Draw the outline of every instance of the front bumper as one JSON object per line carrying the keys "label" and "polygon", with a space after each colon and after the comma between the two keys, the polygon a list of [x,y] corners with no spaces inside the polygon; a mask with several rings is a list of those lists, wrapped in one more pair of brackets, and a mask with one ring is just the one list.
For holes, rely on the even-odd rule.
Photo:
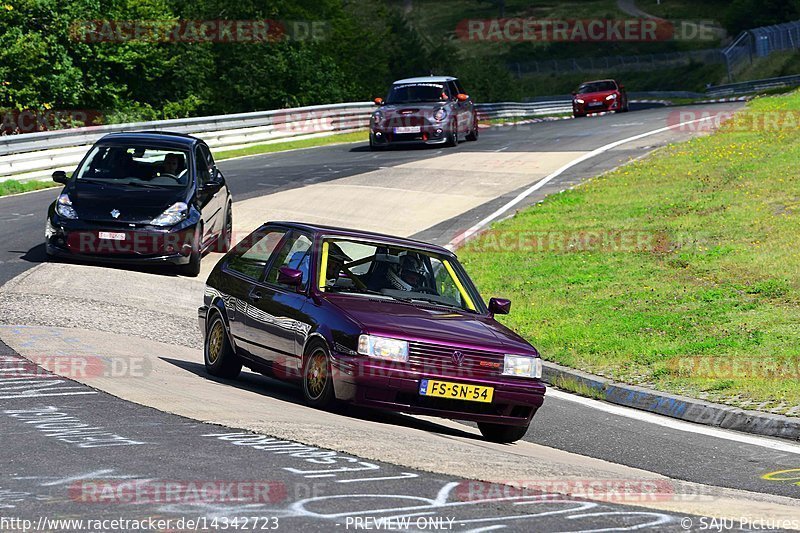
{"label": "front bumper", "polygon": [[[335,354],[332,358],[332,368],[334,387],[337,399],[360,405],[390,410],[448,418],[517,426],[527,426],[544,400],[545,386],[540,380],[496,377],[482,378],[449,375],[445,373],[408,371],[360,356]],[[467,384],[494,387],[492,403],[483,403],[432,397],[418,394],[421,379],[434,379]]]}
{"label": "front bumper", "polygon": [[379,126],[373,125],[370,132],[370,137],[373,145],[384,146],[399,144],[424,144],[433,145],[446,143],[451,132],[447,124],[437,123],[428,123],[419,126],[420,131],[412,133],[395,133],[394,127]]}
{"label": "front bumper", "polygon": [[585,102],[583,105],[573,101],[573,114],[588,114],[620,110],[621,106],[620,98],[616,99],[611,101],[604,100],[596,103],[592,102]]}
{"label": "front bumper", "polygon": [[[163,230],[149,226],[129,227],[98,224],[77,220],[65,221],[51,215],[48,219],[45,234],[45,246],[48,255],[94,262],[117,264],[166,264],[183,265],[189,263],[196,234],[195,224],[185,225]],[[125,235],[124,241],[101,239],[99,235],[101,231],[112,233],[121,233]]]}

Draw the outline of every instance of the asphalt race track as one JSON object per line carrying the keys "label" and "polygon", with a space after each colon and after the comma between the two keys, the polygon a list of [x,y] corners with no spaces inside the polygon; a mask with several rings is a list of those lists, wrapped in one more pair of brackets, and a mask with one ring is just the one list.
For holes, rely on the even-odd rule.
{"label": "asphalt race track", "polygon": [[[524,442],[504,447],[483,442],[470,424],[345,408],[329,414],[304,407],[299,390],[250,373],[231,383],[213,381],[203,372],[195,314],[202,280],[217,258],[207,257],[200,280],[181,278],[168,271],[43,262],[44,212],[59,190],[55,189],[0,199],[0,364],[0,439],[4,449],[0,491],[0,514],[39,521],[39,517],[144,518],[224,520],[247,516],[261,526],[276,518],[280,530],[365,530],[377,520],[409,520],[408,529],[545,531],[582,531],[644,529],[681,531],[702,528],[702,515],[800,517],[800,485],[762,479],[765,473],[800,468],[800,445],[721,430],[706,435],[674,426],[652,424],[630,409],[625,416],[609,413],[560,392],[547,398]],[[631,113],[481,130],[481,140],[451,149],[410,149],[370,152],[363,142],[222,161],[220,166],[233,191],[235,226],[240,236],[268,219],[311,220],[409,235],[444,244],[546,175],[601,146],[675,124],[678,108],[654,108]],[[689,126],[646,136],[602,153],[567,170],[515,206],[514,210],[666,145],[708,130]],[[661,487],[657,497],[576,499],[563,494],[599,480]],[[50,359],[79,354],[121,364],[118,373],[74,374]],[[207,483],[222,493],[203,498],[186,497],[193,485]],[[531,484],[539,490],[516,491],[470,480]],[[36,369],[21,356],[29,357],[72,381]],[[719,104],[692,111],[726,112],[740,104]],[[159,489],[171,484],[177,497],[171,498]],[[224,483],[238,484],[232,495]],[[164,529],[194,529],[173,524]]]}

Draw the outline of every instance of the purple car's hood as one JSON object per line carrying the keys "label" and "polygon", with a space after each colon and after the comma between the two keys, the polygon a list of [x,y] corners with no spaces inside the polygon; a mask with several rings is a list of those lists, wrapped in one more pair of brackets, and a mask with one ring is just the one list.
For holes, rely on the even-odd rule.
{"label": "purple car's hood", "polygon": [[324,297],[360,324],[367,333],[439,344],[452,345],[490,351],[523,354],[538,354],[533,347],[518,335],[488,316],[431,306],[412,304],[397,301],[348,295],[335,295],[329,294]]}

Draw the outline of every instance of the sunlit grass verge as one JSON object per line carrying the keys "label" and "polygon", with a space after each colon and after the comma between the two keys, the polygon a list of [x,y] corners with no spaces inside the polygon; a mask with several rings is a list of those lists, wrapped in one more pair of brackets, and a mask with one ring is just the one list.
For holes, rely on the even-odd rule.
{"label": "sunlit grass verge", "polygon": [[267,144],[260,144],[234,150],[222,150],[215,152],[214,156],[216,160],[222,160],[231,158],[277,152],[283,151],[342,143],[346,143],[362,141],[367,142],[370,138],[367,130],[331,135],[322,137],[318,137]]}
{"label": "sunlit grass verge", "polygon": [[33,191],[48,188],[55,187],[61,185],[50,181],[29,181],[8,180],[0,182],[0,196],[5,196],[7,195]]}
{"label": "sunlit grass verge", "polygon": [[800,227],[800,93],[752,100],[743,116],[752,118],[763,112],[788,119],[767,122],[767,129],[740,126],[766,122],[762,120],[740,120],[716,133],[671,146],[571,190],[547,198],[544,202],[492,227],[491,231],[463,247],[458,253],[484,294],[510,297],[514,303],[511,314],[501,319],[536,345],[546,360],[631,383],[750,408],[800,416],[800,247],[797,243]]}

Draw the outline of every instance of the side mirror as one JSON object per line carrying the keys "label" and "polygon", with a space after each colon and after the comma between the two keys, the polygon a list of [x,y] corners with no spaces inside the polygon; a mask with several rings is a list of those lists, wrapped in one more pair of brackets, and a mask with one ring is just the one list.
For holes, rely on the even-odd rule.
{"label": "side mirror", "polygon": [[57,183],[65,184],[68,182],[68,178],[65,171],[61,170],[57,170],[53,172],[52,176],[52,180]]}
{"label": "side mirror", "polygon": [[618,86],[620,90],[625,90],[625,86],[624,85],[620,85]]}
{"label": "side mirror", "polygon": [[383,98],[378,97],[374,99],[374,104],[378,106],[385,104]]}
{"label": "side mirror", "polygon": [[572,91],[571,94],[573,96],[577,96],[578,93],[576,91]]}
{"label": "side mirror", "polygon": [[493,314],[509,314],[511,307],[511,301],[507,299],[499,298],[491,298],[488,305],[489,311]]}
{"label": "side mirror", "polygon": [[278,272],[277,283],[284,285],[291,286],[298,288],[303,284],[303,271],[298,270],[287,267],[280,267]]}
{"label": "side mirror", "polygon": [[458,101],[463,102],[467,101],[469,98],[469,96],[468,95],[463,93],[459,93],[456,97]]}
{"label": "side mirror", "polygon": [[201,183],[198,188],[198,192],[205,194],[214,194],[218,192],[222,187],[222,183],[213,179],[213,175],[211,181],[205,183]]}

